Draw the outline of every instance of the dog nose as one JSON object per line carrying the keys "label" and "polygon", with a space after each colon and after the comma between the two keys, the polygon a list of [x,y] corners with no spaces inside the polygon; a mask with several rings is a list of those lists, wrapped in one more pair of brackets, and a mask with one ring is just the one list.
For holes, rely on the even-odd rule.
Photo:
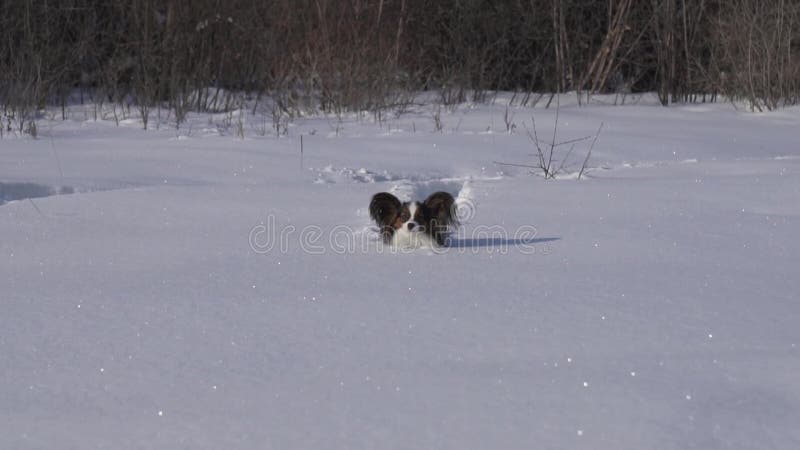
{"label": "dog nose", "polygon": [[416,224],[417,223],[411,222],[410,222],[407,224],[408,230],[413,230],[415,228]]}

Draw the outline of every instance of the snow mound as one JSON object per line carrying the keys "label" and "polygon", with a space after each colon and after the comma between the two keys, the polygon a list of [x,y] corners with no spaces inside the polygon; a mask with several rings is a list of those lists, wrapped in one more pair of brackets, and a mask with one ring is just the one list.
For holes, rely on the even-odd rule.
{"label": "snow mound", "polygon": [[55,195],[66,194],[71,194],[75,192],[74,188],[67,186],[52,186],[28,182],[12,182],[8,183],[0,182],[0,205],[12,201],[46,197]]}

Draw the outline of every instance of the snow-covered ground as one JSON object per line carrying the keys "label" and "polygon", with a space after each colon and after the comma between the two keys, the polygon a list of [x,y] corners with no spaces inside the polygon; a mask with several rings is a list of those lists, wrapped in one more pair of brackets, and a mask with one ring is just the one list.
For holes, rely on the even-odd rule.
{"label": "snow-covered ground", "polygon": [[[167,125],[144,132],[136,120],[93,120],[76,105],[68,121],[39,121],[39,139],[9,136],[0,141],[0,449],[800,449],[800,108],[762,114],[737,111],[727,104],[662,107],[647,98],[631,106],[561,104],[558,140],[592,135],[604,123],[584,180],[573,179],[589,142],[578,143],[563,179],[548,181],[519,167],[495,165],[493,161],[531,165],[533,148],[524,128],[535,112],[539,138],[550,140],[556,109],[509,107],[514,133],[506,132],[503,96],[494,105],[463,106],[441,114],[442,131],[436,131],[433,106],[375,123],[371,118],[308,117],[291,122],[287,136],[271,136],[267,117],[246,115],[242,140],[225,114],[193,116],[179,131]],[[445,251],[393,252],[380,246],[366,211],[371,195],[384,190],[415,199],[442,188],[458,196],[466,222]]]}

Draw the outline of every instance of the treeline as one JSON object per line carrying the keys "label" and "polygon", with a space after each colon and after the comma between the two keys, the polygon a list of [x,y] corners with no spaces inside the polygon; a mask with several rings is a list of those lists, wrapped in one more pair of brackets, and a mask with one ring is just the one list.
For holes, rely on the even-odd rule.
{"label": "treeline", "polygon": [[30,116],[46,105],[65,104],[76,91],[91,96],[94,101],[136,104],[145,117],[152,106],[167,108],[180,121],[187,111],[223,107],[219,92],[236,91],[271,99],[287,115],[306,109],[380,111],[406,104],[414,91],[437,90],[445,103],[484,99],[488,91],[507,90],[521,93],[577,91],[587,93],[657,91],[662,103],[712,101],[719,95],[748,102],[754,110],[771,109],[800,100],[800,0],[262,0],[0,0],[0,102],[6,115]]}

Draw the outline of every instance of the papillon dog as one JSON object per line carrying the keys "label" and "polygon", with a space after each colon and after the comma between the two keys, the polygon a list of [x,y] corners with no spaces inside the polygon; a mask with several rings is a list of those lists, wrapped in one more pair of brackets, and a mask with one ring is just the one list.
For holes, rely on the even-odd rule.
{"label": "papillon dog", "polygon": [[403,202],[390,193],[383,192],[374,195],[369,206],[370,217],[377,223],[383,242],[395,247],[410,248],[444,246],[446,237],[451,228],[458,225],[455,207],[455,201],[452,195],[446,192],[435,192],[422,202],[413,201]]}

